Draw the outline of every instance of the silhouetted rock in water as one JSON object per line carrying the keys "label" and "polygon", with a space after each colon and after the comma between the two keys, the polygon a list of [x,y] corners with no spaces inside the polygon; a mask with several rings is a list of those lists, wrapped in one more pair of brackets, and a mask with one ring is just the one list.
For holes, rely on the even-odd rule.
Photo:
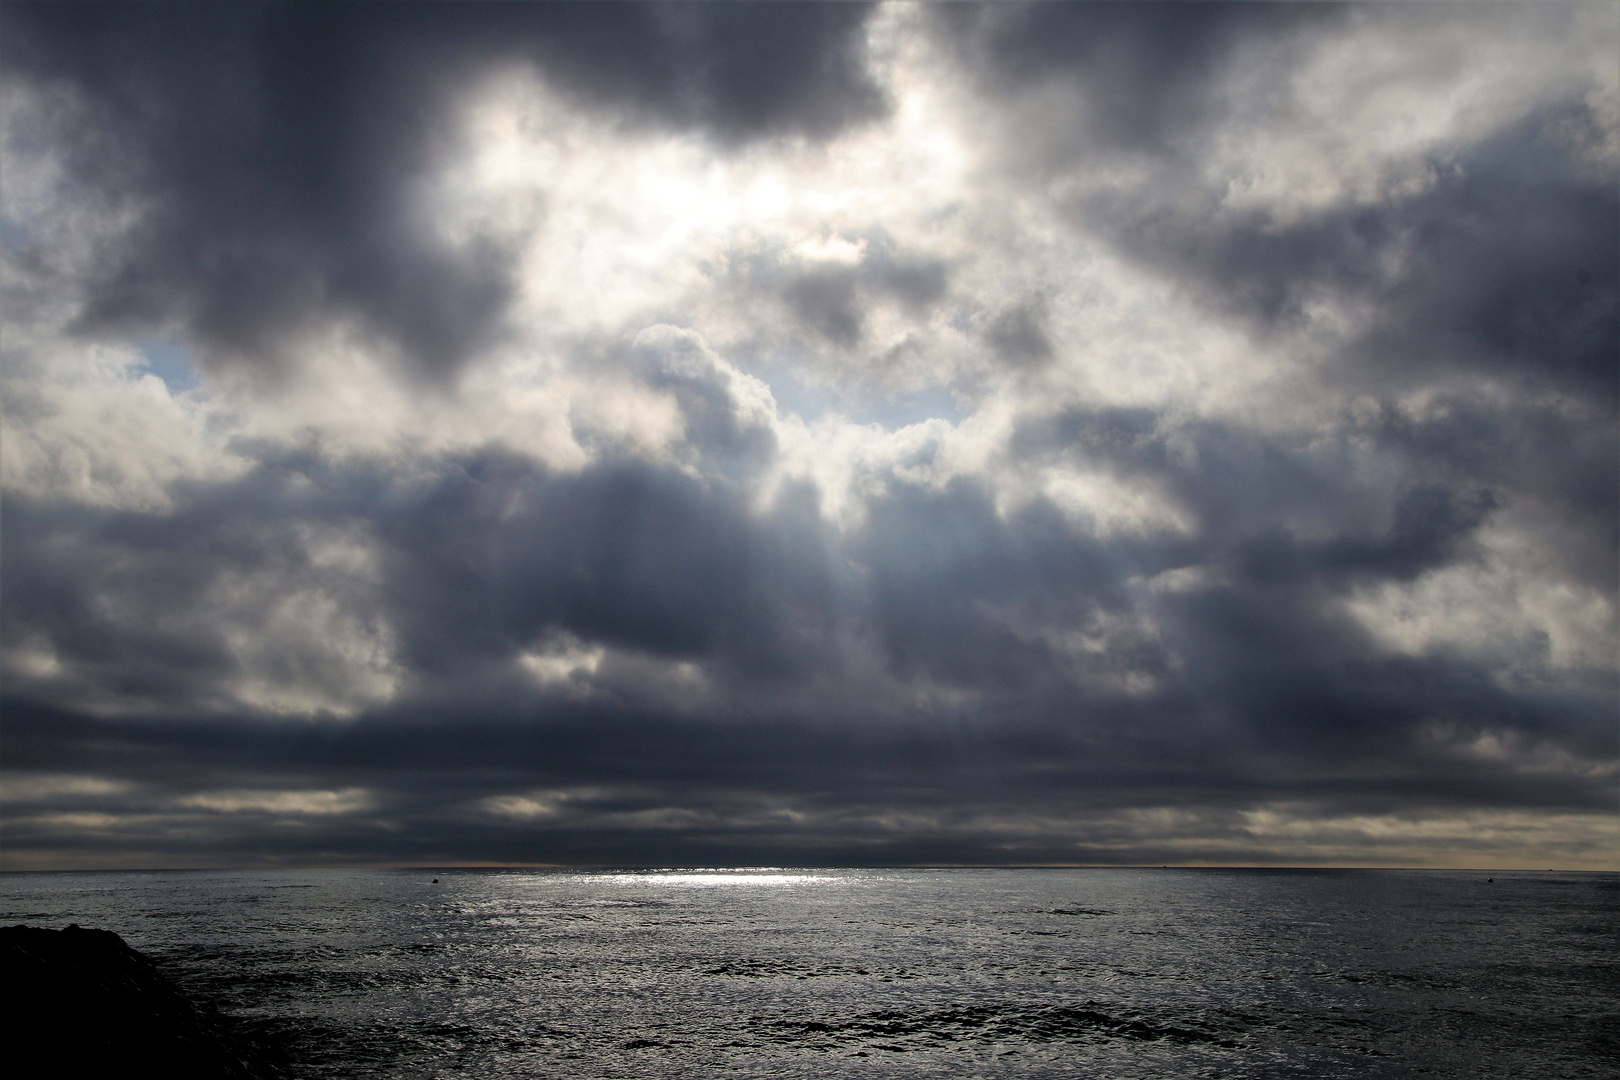
{"label": "silhouetted rock in water", "polygon": [[131,948],[115,933],[72,925],[61,931],[19,925],[0,928],[0,982],[5,988],[5,1056],[12,1068],[24,1065],[14,1076],[99,1077],[150,1075],[181,1080],[283,1080],[288,1075],[257,1046],[232,1034],[226,1021],[200,1010],[144,955]]}

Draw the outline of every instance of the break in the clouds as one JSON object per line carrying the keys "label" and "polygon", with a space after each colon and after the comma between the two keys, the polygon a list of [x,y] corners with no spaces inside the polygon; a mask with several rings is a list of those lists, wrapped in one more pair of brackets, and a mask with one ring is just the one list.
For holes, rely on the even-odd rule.
{"label": "break in the clouds", "polygon": [[952,4],[10,4],[1,7],[3,106],[4,859],[10,867],[374,861],[657,864],[1242,862],[1602,866],[1616,853],[1620,26],[1614,5]]}

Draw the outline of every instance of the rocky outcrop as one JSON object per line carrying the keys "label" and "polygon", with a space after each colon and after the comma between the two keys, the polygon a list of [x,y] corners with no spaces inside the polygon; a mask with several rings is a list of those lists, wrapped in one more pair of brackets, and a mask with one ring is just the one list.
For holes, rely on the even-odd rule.
{"label": "rocky outcrop", "polygon": [[61,931],[19,925],[0,929],[0,982],[5,988],[5,1059],[24,1068],[13,1076],[96,1077],[151,1075],[184,1080],[285,1080],[287,1073],[258,1046],[231,1032],[229,1022],[198,1008],[159,969],[153,960],[128,946],[116,933],[71,925]]}

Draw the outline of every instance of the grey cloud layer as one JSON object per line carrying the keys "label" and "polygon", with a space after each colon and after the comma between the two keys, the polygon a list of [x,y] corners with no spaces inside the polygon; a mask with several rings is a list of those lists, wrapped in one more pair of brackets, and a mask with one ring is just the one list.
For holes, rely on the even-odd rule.
{"label": "grey cloud layer", "polygon": [[[10,146],[62,184],[49,215],[11,199],[3,238],[16,334],[6,347],[3,638],[7,857],[16,865],[314,860],[648,862],[1518,861],[1549,848],[1569,863],[1600,864],[1615,797],[1620,295],[1616,89],[1548,62],[1600,9],[1490,15],[1523,32],[1505,90],[1398,150],[1384,114],[1348,115],[1325,150],[1306,97],[1346,41],[1384,83],[1417,78],[1425,42],[1463,60],[1500,46],[1502,25],[1367,7],[1175,5],[114,5],[9,5],[3,10]],[[647,163],[643,195],[691,161],[712,228],[580,201]],[[540,226],[489,194],[423,197],[443,172],[486,151],[517,115],[480,184],[539,185]],[[554,266],[565,250],[592,274],[592,237],[620,236],[607,279],[651,296],[619,313]],[[962,135],[954,180],[863,167],[943,140],[925,121]],[[185,394],[150,375],[150,341],[178,342],[204,382]],[[922,422],[868,423],[903,401],[949,402]],[[567,127],[571,160],[541,154]]]}

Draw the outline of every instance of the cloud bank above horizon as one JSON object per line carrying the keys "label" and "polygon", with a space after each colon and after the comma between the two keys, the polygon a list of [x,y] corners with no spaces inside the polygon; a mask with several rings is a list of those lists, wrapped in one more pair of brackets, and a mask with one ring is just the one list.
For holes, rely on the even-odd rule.
{"label": "cloud bank above horizon", "polygon": [[590,864],[1245,863],[1613,867],[1620,844],[1620,632],[1620,10],[1611,5],[839,4],[8,4],[0,8],[5,336],[0,344],[4,867],[398,862]]}

